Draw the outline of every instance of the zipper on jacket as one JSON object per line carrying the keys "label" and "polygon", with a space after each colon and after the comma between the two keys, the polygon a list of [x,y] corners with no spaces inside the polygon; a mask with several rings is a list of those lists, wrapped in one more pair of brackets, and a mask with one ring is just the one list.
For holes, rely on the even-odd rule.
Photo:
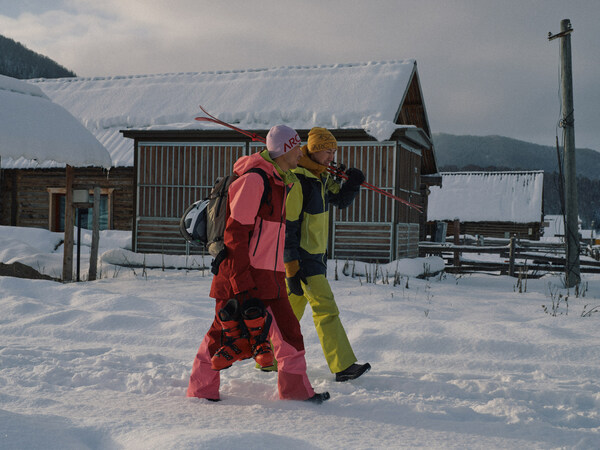
{"label": "zipper on jacket", "polygon": [[330,174],[328,172],[324,181],[320,176],[319,180],[321,184],[321,198],[323,202],[323,212],[325,212],[327,207],[326,202],[326,196],[328,193],[327,187],[327,183],[329,179]]}
{"label": "zipper on jacket", "polygon": [[281,294],[281,287],[277,279],[277,264],[278,258],[279,244],[281,233],[281,228],[283,224],[284,220],[285,207],[286,203],[287,195],[287,190],[284,184],[283,195],[282,209],[281,213],[280,224],[278,232],[278,236],[276,246],[276,256],[275,260],[274,271],[273,270],[275,284],[278,286],[278,290],[277,299],[279,299]]}
{"label": "zipper on jacket", "polygon": [[261,237],[262,231],[263,219],[261,216],[259,226],[259,230],[255,247],[253,254],[253,256],[255,256],[257,251],[258,245]]}

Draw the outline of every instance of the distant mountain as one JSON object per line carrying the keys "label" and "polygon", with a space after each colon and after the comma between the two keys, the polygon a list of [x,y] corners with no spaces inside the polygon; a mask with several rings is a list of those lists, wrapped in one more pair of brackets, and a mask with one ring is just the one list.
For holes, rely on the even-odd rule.
{"label": "distant mountain", "polygon": [[[481,168],[492,167],[514,170],[543,170],[548,173],[559,171],[556,147],[539,145],[501,136],[480,136],[454,135],[439,133],[433,135],[438,166],[447,170],[462,169],[469,166],[477,166]],[[576,166],[578,176],[583,176],[593,180],[600,179],[600,152],[591,149],[580,148],[576,149]]]}
{"label": "distant mountain", "polygon": [[76,74],[60,65],[51,59],[28,49],[21,44],[11,39],[0,35],[0,74],[19,79],[76,77]]}
{"label": "distant mountain", "polygon": [[[479,136],[454,135],[438,133],[433,135],[439,171],[469,171],[528,170],[544,170],[544,214],[549,214],[562,214],[561,191],[557,151],[555,147],[539,145],[501,136]],[[590,228],[593,222],[596,229],[600,226],[600,152],[589,149],[576,149],[576,158],[579,214],[584,228]]]}

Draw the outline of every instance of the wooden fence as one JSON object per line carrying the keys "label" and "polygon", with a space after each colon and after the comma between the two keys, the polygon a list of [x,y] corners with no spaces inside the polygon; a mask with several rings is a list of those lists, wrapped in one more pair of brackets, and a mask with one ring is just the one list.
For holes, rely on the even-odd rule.
{"label": "wooden fence", "polygon": [[[419,242],[419,256],[438,255],[445,259],[446,263],[445,272],[456,273],[485,272],[497,272],[513,276],[518,273],[526,272],[530,278],[552,272],[565,272],[565,244],[513,239],[492,239],[486,238],[484,242],[462,237],[458,243]],[[600,273],[600,249],[582,243],[580,258],[580,273]],[[489,255],[498,255],[498,258],[489,258]]]}

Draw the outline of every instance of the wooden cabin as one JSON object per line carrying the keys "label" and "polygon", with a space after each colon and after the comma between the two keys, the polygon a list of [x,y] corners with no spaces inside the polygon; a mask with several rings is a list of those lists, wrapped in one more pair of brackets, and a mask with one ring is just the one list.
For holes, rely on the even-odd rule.
{"label": "wooden cabin", "polygon": [[[66,171],[65,167],[47,168],[15,168],[9,160],[6,165],[10,167],[1,171],[0,188],[0,225],[43,228],[53,231],[64,231],[64,214],[66,195]],[[105,169],[97,167],[84,167],[74,168],[73,189],[86,189],[91,195],[95,186],[101,187],[100,218],[100,229],[130,230],[133,226],[133,212],[134,198],[133,167]],[[83,213],[82,227],[91,229],[91,209],[86,209]]]}
{"label": "wooden cabin", "polygon": [[[111,228],[132,229],[132,247],[136,252],[177,254],[199,251],[188,246],[178,232],[179,219],[189,204],[206,196],[217,177],[230,173],[234,162],[239,156],[260,150],[262,146],[229,129],[193,120],[201,113],[199,104],[224,121],[265,136],[272,125],[284,123],[296,129],[304,140],[313,126],[327,127],[337,137],[340,148],[336,161],[364,170],[368,183],[426,208],[428,186],[436,184],[437,164],[415,60],[375,63],[291,67],[252,70],[101,78],[83,78],[36,81],[42,90],[83,122],[112,155],[114,167],[106,174],[113,186],[104,185],[110,201]],[[383,261],[418,256],[418,241],[422,239],[426,217],[402,204],[363,188],[358,201],[352,207],[331,213],[331,257]],[[81,172],[81,182],[103,175]],[[30,181],[38,193],[46,183],[41,179],[37,182]],[[16,180],[30,177],[22,173],[6,174]],[[13,190],[21,195],[26,186],[18,183]],[[48,223],[56,221],[46,212]],[[37,221],[44,221],[43,212]]]}
{"label": "wooden cabin", "polygon": [[[114,199],[118,186],[108,180],[106,168],[111,166],[111,158],[107,151],[87,129],[63,107],[51,101],[37,85],[0,75],[0,99],[7,116],[0,115],[0,152],[2,169],[0,173],[0,225],[45,228],[54,231],[64,231],[64,219],[66,184],[66,163],[70,164],[77,174],[75,188],[86,188],[93,189],[96,185],[104,187],[103,194]],[[127,206],[119,204],[118,194],[116,209]],[[105,215],[112,220],[114,216]]]}
{"label": "wooden cabin", "polygon": [[[195,250],[187,248],[178,231],[179,220],[187,206],[196,200],[206,197],[217,178],[231,173],[233,164],[240,156],[262,150],[264,145],[255,143],[232,131],[223,130],[218,132],[200,131],[125,131],[123,135],[135,139],[136,155],[136,222],[134,247],[136,251],[155,253],[181,253]],[[417,256],[421,214],[415,210],[382,195],[363,188],[359,197],[352,206],[342,210],[332,209],[330,228],[330,254],[333,258],[387,261],[397,258]],[[348,167],[360,167],[369,182],[408,201],[423,205],[420,187],[421,153],[415,150],[415,142],[400,129],[386,142],[377,142],[362,130],[332,130],[339,146],[337,161],[344,161]],[[299,134],[305,143],[309,130],[299,129]],[[251,130],[264,137],[268,130]]]}
{"label": "wooden cabin", "polygon": [[447,234],[454,235],[454,223],[457,219],[460,224],[460,234],[485,237],[507,238],[513,236],[524,239],[539,240],[543,232],[543,171],[512,171],[508,172],[441,172],[442,186],[435,186],[430,188],[428,217],[430,234],[435,222],[447,222]]}

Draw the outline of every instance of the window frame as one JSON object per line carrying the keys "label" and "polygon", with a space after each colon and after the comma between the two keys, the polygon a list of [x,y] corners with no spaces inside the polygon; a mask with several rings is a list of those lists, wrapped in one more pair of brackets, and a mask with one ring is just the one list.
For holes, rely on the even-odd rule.
{"label": "window frame", "polygon": [[[59,207],[60,203],[58,200],[59,196],[66,196],[66,188],[62,187],[49,187],[47,189],[49,196],[48,230],[53,231],[59,231]],[[113,229],[113,195],[115,188],[100,188],[100,196],[107,196],[107,229]],[[89,189],[89,193],[92,197],[94,189]]]}

